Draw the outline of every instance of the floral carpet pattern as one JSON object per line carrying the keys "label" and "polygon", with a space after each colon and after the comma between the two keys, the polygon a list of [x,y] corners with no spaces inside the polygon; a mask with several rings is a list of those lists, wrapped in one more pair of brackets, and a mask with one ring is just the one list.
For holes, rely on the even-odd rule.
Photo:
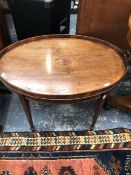
{"label": "floral carpet pattern", "polygon": [[123,128],[115,128],[117,129],[98,131],[77,131],[39,132],[35,133],[29,132],[0,132],[0,175],[131,175],[131,130]]}

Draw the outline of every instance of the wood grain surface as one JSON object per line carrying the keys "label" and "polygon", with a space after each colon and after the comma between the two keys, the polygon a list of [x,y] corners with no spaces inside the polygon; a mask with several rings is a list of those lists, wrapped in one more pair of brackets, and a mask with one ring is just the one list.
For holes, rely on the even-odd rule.
{"label": "wood grain surface", "polygon": [[126,110],[131,111],[131,95],[129,96],[116,96],[108,97],[107,100],[107,104],[115,107],[122,108]]}
{"label": "wood grain surface", "polygon": [[102,92],[110,88],[114,85],[119,82],[126,72],[126,66],[123,60],[121,51],[108,43],[92,38],[85,37],[79,36],[71,36],[63,35],[59,36],[55,35],[48,36],[36,37],[18,42],[12,45],[1,52],[0,57],[0,77],[3,82],[11,89],[24,95],[35,97],[42,97],[49,98],[51,95],[54,98],[60,98],[65,97],[70,98],[70,96],[77,97],[94,95],[102,91]]}
{"label": "wood grain surface", "polygon": [[128,22],[129,16],[131,13],[131,0],[84,0],[80,0],[79,3],[78,19],[77,24],[77,34],[91,36],[103,39],[116,45],[122,49],[126,49],[129,47],[127,41],[127,37],[126,39],[128,28]]}
{"label": "wood grain surface", "polygon": [[128,43],[131,49],[131,15],[130,15],[128,23],[129,31],[128,29],[127,37]]}
{"label": "wood grain surface", "polygon": [[[114,106],[120,108],[122,108],[126,110],[131,111],[131,95],[127,95],[129,96],[117,96],[109,97],[107,98],[107,102],[105,102],[109,105]],[[130,15],[128,23],[129,28],[127,36],[127,39],[130,47],[131,49],[131,15]],[[129,62],[131,66],[131,57],[129,60],[130,62]]]}

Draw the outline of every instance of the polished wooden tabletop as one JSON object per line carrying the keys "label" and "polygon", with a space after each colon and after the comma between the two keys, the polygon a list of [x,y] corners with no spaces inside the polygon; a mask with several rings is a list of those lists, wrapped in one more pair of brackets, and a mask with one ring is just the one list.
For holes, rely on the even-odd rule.
{"label": "polished wooden tabletop", "polygon": [[38,97],[55,96],[59,97],[66,96],[76,96],[82,94],[88,95],[99,92],[111,87],[118,82],[119,82],[126,72],[126,66],[123,60],[121,51],[108,43],[92,38],[84,37],[80,36],[56,35],[46,36],[36,37],[20,41],[10,46],[1,52],[0,57],[0,78],[9,88],[19,92],[25,95],[37,95]]}

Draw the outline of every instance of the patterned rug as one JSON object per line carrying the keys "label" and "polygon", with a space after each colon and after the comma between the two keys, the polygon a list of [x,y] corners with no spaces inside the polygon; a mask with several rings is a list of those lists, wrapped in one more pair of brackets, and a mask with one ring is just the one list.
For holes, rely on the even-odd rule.
{"label": "patterned rug", "polygon": [[131,130],[122,128],[117,129],[100,131],[85,131],[67,132],[69,131],[61,132],[45,132],[33,133],[29,132],[9,133],[0,133],[0,175],[131,175]]}

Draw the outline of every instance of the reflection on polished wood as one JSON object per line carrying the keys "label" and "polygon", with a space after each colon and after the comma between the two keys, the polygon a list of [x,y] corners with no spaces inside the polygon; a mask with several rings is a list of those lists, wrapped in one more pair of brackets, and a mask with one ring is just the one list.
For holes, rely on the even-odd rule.
{"label": "reflection on polished wood", "polygon": [[101,43],[97,41],[92,41],[84,39],[67,37],[61,38],[54,38],[50,37],[41,39],[43,38],[38,37],[30,40],[17,43],[8,48],[7,49],[4,54],[1,54],[0,68],[0,75],[2,80],[7,83],[9,87],[17,91],[19,89],[22,94],[28,95],[29,92],[33,96],[37,94],[40,97],[53,96],[58,95],[56,96],[60,98],[66,95],[76,96],[80,94],[83,94],[87,96],[112,86],[122,78],[125,73],[126,69],[122,58],[121,57],[120,53],[109,46]]}
{"label": "reflection on polished wood", "polygon": [[[122,53],[119,49],[112,45],[106,42],[93,38],[79,36],[61,35],[51,35],[49,36],[44,36],[36,37],[20,41],[8,47],[0,53],[1,60],[0,61],[0,77],[4,84],[11,90],[19,95],[20,94],[24,95],[26,99],[27,98],[33,100],[62,103],[79,102],[95,99],[103,97],[103,94],[107,94],[124,76],[127,70],[126,60]],[[103,105],[103,100],[98,100],[98,105],[95,114],[93,118],[92,127],[93,128],[100,112],[100,110]],[[34,129],[30,113],[27,117],[30,123],[30,127]],[[21,103],[25,106],[23,106],[27,113],[29,113],[28,107],[25,108],[26,103]]]}

